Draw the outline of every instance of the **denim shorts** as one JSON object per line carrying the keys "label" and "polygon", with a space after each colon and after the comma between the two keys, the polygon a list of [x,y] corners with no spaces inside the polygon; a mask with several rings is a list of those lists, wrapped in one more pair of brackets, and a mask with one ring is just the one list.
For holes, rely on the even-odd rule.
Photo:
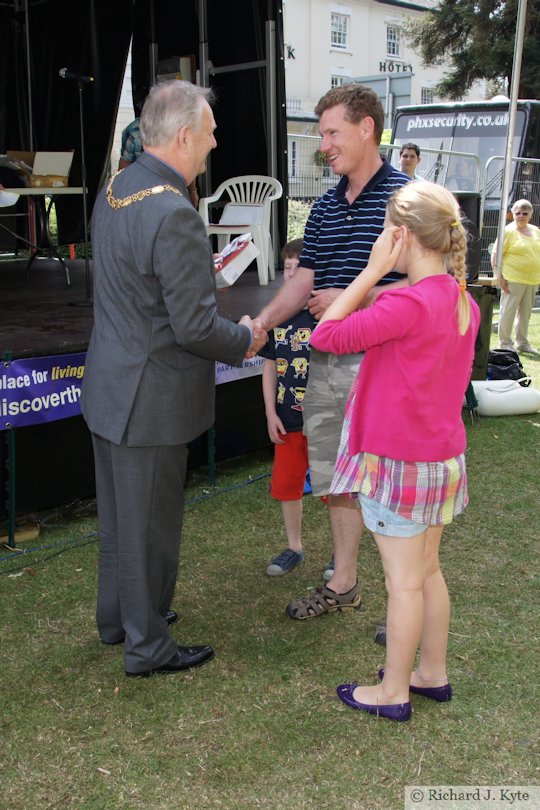
{"label": "denim shorts", "polygon": [[358,501],[358,505],[362,512],[365,525],[370,531],[383,536],[396,537],[411,537],[423,533],[429,526],[429,524],[420,524],[403,517],[397,513],[390,510],[373,499],[360,493]]}

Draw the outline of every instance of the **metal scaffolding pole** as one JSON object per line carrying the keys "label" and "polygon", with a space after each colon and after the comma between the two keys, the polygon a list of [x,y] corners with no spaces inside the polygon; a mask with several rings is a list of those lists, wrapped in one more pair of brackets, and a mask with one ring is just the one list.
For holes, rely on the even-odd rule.
{"label": "metal scaffolding pole", "polygon": [[502,256],[509,192],[512,173],[513,141],[514,141],[515,123],[521,68],[523,44],[527,5],[527,0],[519,0],[511,84],[510,98],[509,117],[502,188],[498,227],[497,246],[494,269],[495,278],[499,279],[501,275]]}

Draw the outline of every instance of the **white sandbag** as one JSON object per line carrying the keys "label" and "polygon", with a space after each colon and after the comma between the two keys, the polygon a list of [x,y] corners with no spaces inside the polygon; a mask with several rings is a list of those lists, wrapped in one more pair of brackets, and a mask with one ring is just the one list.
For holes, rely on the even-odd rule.
{"label": "white sandbag", "polygon": [[483,381],[471,381],[478,404],[477,410],[480,415],[487,416],[504,416],[537,413],[540,409],[540,391],[530,387],[523,387],[515,380],[487,380]]}

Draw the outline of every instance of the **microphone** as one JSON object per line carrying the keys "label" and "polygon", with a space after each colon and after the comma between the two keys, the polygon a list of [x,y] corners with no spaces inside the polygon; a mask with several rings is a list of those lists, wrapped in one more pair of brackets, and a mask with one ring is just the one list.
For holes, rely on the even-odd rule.
{"label": "microphone", "polygon": [[71,71],[64,67],[59,70],[59,74],[61,78],[74,80],[78,82],[86,83],[90,83],[94,82],[94,77],[82,75]]}

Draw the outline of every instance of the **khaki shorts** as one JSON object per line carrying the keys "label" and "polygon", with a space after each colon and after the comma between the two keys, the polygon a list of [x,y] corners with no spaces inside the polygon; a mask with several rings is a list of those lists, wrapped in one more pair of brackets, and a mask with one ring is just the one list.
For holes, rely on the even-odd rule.
{"label": "khaki shorts", "polygon": [[317,496],[327,495],[330,491],[349,392],[364,354],[336,355],[320,352],[311,347],[308,382],[303,404],[304,433],[308,441],[308,452],[312,493]]}

